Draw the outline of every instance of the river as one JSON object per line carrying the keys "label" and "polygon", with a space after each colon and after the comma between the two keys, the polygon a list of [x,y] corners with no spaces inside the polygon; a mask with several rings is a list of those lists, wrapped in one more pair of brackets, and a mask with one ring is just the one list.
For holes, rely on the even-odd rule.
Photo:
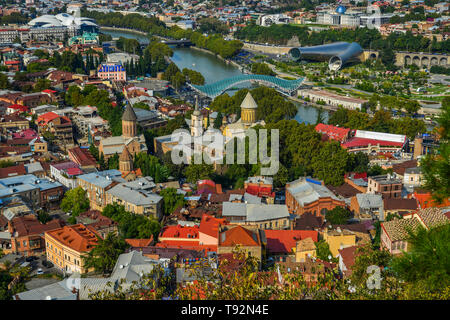
{"label": "river", "polygon": [[[242,74],[242,72],[236,67],[223,61],[212,54],[191,48],[181,47],[183,48],[172,47],[174,53],[171,59],[180,69],[187,68],[200,72],[204,76],[206,84],[211,83],[230,77]],[[315,123],[317,119],[318,111],[315,107],[305,106],[297,102],[292,102],[298,106],[298,111],[295,118],[298,122]],[[137,33],[114,30],[107,30],[101,29],[102,33],[111,35],[113,37],[120,37],[133,38],[142,41],[148,41],[147,37]],[[324,110],[323,113],[323,117],[326,123],[328,120],[328,111]],[[238,88],[250,87],[252,84],[240,84],[235,87]],[[228,91],[227,93],[231,95],[236,91]]]}

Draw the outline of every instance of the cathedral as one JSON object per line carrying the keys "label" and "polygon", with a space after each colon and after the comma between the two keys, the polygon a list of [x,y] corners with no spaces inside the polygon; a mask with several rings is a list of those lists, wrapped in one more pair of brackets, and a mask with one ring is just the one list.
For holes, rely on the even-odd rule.
{"label": "cathedral", "polygon": [[[222,139],[223,144],[210,147],[207,139],[204,139],[203,144],[194,144],[192,140],[190,144],[178,144],[177,136],[169,135],[155,138],[154,141],[156,153],[160,156],[168,152],[171,152],[175,146],[181,146],[184,151],[189,163],[193,154],[202,151],[206,153],[214,163],[220,163],[225,154],[225,146],[227,142],[234,138],[245,139],[245,132],[250,128],[258,124],[265,125],[265,121],[257,121],[257,116],[256,112],[258,107],[250,92],[249,91],[241,104],[241,118],[234,123],[227,125],[223,131],[218,133]],[[190,134],[191,138],[202,137],[206,138],[208,135],[217,136],[217,130],[213,129],[212,125],[205,130],[205,125],[204,117],[198,108],[198,104],[196,101],[195,109],[191,116],[190,120],[186,119],[190,130]]]}
{"label": "cathedral", "polygon": [[223,131],[223,135],[226,137],[226,141],[236,137],[241,138],[245,138],[245,131],[254,126],[259,124],[263,126],[265,125],[265,121],[257,121],[257,114],[256,114],[258,106],[250,92],[248,92],[246,96],[242,102],[240,106],[241,110],[241,118],[234,123],[227,125]]}
{"label": "cathedral", "polygon": [[145,142],[145,138],[143,134],[138,135],[137,128],[137,118],[132,106],[128,104],[122,116],[122,136],[115,136],[101,139],[99,147],[99,154],[103,153],[105,160],[107,160],[111,157],[115,155],[116,153],[120,155],[124,152],[124,148],[126,147],[128,153],[132,155],[142,152],[147,152],[147,146]]}

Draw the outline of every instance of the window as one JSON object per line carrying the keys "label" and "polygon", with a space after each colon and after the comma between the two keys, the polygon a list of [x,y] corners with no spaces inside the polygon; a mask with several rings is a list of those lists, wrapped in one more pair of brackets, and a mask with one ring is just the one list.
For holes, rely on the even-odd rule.
{"label": "window", "polygon": [[27,241],[23,241],[23,247],[26,247],[27,245]]}

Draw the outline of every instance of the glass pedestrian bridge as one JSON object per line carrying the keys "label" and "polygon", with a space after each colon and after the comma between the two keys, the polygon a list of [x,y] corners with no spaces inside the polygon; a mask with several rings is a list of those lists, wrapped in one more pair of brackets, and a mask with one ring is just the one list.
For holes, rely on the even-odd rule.
{"label": "glass pedestrian bridge", "polygon": [[287,80],[279,78],[273,76],[253,74],[244,74],[242,75],[236,76],[224,79],[210,84],[202,85],[197,85],[189,84],[192,88],[201,94],[205,95],[213,99],[223,93],[227,90],[234,87],[238,84],[251,81],[259,82],[264,84],[268,86],[275,87],[279,91],[283,93],[291,95],[294,91],[298,89],[304,80],[304,78],[300,78],[295,80]]}

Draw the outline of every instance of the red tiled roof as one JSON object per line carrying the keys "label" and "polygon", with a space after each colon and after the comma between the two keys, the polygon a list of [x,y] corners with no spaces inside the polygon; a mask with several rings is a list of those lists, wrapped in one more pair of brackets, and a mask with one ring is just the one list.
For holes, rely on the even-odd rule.
{"label": "red tiled roof", "polygon": [[350,273],[348,272],[354,264],[355,263],[356,249],[359,247],[355,246],[350,246],[352,247],[348,247],[341,249],[338,250],[339,254],[340,254],[347,269],[347,273]]}
{"label": "red tiled roof", "polygon": [[24,164],[19,164],[19,165],[2,168],[0,168],[0,179],[7,178],[7,177],[24,175],[26,174],[26,170],[24,166]]}
{"label": "red tiled roof", "polygon": [[68,168],[66,171],[68,175],[72,176],[76,175],[80,175],[84,173],[83,172],[80,168]]}
{"label": "red tiled roof", "polygon": [[292,253],[292,248],[296,248],[296,242],[307,238],[311,238],[314,242],[318,242],[318,232],[313,230],[265,230],[268,251],[274,253]]}
{"label": "red tiled roof", "polygon": [[23,112],[25,112],[29,111],[30,108],[29,107],[18,104],[13,104],[7,107],[13,109]]}
{"label": "red tiled roof", "polygon": [[23,216],[14,218],[10,222],[12,227],[19,237],[31,235],[39,235],[45,232],[59,228],[62,226],[61,220],[57,219],[52,220],[45,224],[40,223],[36,216],[32,215]]}
{"label": "red tiled roof", "polygon": [[125,239],[125,240],[130,246],[135,247],[145,247],[150,246],[150,245],[153,241],[153,236],[152,236],[148,239]]}
{"label": "red tiled roof", "polygon": [[355,147],[365,147],[369,145],[369,144],[373,145],[388,146],[402,147],[404,143],[402,142],[397,142],[381,140],[363,138],[359,138],[355,137],[342,144],[342,147],[345,149]]}
{"label": "red tiled roof", "polygon": [[177,225],[175,226],[166,226],[162,229],[160,233],[159,238],[170,238],[191,239],[197,239],[192,241],[198,241],[199,235],[199,227],[197,226],[192,227],[186,226]]}
{"label": "red tiled roof", "polygon": [[327,125],[322,123],[320,123],[316,125],[315,129],[317,132],[325,134],[331,139],[339,141],[343,141],[348,135],[351,130],[351,129],[347,128],[343,128],[331,125]]}
{"label": "red tiled roof", "polygon": [[38,136],[35,130],[31,129],[26,129],[20,132],[14,133],[12,135],[13,139],[20,138],[29,139],[33,139],[37,137]]}
{"label": "red tiled roof", "polygon": [[250,246],[260,246],[261,244],[258,233],[247,229],[241,226],[237,226],[233,228],[221,233],[219,240],[219,245],[222,246],[234,247],[235,245]]}
{"label": "red tiled roof", "polygon": [[431,193],[427,191],[415,190],[411,197],[416,199],[418,203],[420,208],[423,209],[431,207],[445,207],[450,206],[450,199],[445,199],[442,204],[437,204],[435,200],[432,197]]}
{"label": "red tiled roof", "polygon": [[54,230],[45,232],[50,236],[62,244],[78,252],[83,252],[90,251],[93,247],[97,245],[97,238],[96,234],[93,230],[82,224],[76,224],[78,225],[67,226]]}
{"label": "red tiled roof", "polygon": [[75,162],[81,166],[94,166],[96,165],[96,161],[95,159],[89,151],[88,149],[81,149],[80,147],[76,147],[68,150],[69,155],[71,155],[74,162]]}
{"label": "red tiled roof", "polygon": [[208,214],[203,214],[199,229],[199,232],[201,232],[205,234],[213,237],[218,238],[219,232],[219,226],[226,223],[226,219],[219,219],[212,216]]}
{"label": "red tiled roof", "polygon": [[59,115],[53,112],[48,112],[46,113],[41,115],[37,118],[37,122],[39,123],[44,122],[44,124],[46,124],[51,121],[59,117]]}

